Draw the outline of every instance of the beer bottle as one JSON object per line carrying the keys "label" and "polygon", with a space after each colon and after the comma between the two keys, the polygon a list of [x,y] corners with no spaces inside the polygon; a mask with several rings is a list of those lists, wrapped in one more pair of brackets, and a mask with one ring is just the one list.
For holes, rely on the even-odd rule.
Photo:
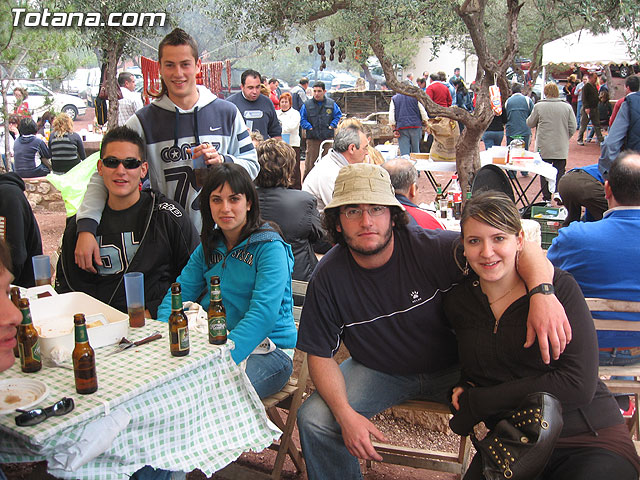
{"label": "beer bottle", "polygon": [[[13,304],[19,309],[20,292],[19,287],[12,287],[10,291],[10,297]],[[16,344],[13,349],[14,354],[15,358],[19,358],[19,350],[17,340],[17,333],[18,329],[16,329]]]}
{"label": "beer bottle", "polygon": [[24,318],[18,328],[17,338],[21,367],[22,371],[26,373],[38,372],[42,367],[40,348],[38,337],[38,333],[32,323],[29,301],[26,297],[19,300],[19,307]]}
{"label": "beer bottle", "polygon": [[169,326],[170,350],[172,356],[184,356],[188,355],[190,350],[189,343],[188,320],[183,310],[181,291],[181,284],[176,282],[171,285],[172,299],[172,312],[168,320]]}
{"label": "beer bottle", "polygon": [[447,218],[447,199],[445,195],[443,195],[442,189],[439,183],[437,186],[436,206],[439,210],[440,218],[445,219]]}
{"label": "beer bottle", "polygon": [[72,354],[76,391],[80,394],[91,394],[98,390],[98,384],[95,360],[95,353],[93,349],[90,345],[86,326],[84,313],[74,314],[75,342],[75,347]]}
{"label": "beer bottle", "polygon": [[210,280],[210,304],[208,310],[209,344],[221,345],[227,342],[227,331],[226,312],[222,300],[220,282],[219,276],[212,276]]}

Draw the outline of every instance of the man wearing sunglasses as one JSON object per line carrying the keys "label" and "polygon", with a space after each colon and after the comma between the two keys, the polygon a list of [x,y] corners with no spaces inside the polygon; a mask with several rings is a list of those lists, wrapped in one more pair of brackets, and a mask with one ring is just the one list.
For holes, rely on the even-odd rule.
{"label": "man wearing sunglasses", "polygon": [[199,241],[195,228],[179,204],[152,190],[140,191],[139,186],[148,169],[143,139],[135,132],[127,127],[119,127],[109,131],[103,138],[97,169],[108,192],[108,196],[96,234],[102,265],[97,266],[96,275],[81,269],[76,265],[74,254],[78,229],[75,216],[70,219],[63,237],[62,252],[58,264],[56,283],[56,290],[60,293],[71,291],[82,291],[122,311],[127,312],[123,276],[127,272],[143,272],[144,278],[146,308],[154,319],[158,306],[170,285],[179,274]]}

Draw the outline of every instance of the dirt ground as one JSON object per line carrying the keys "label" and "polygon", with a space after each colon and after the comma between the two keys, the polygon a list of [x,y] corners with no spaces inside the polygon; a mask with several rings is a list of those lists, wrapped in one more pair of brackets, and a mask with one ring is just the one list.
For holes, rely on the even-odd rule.
{"label": "dirt ground", "polygon": [[[454,451],[457,446],[457,439],[456,435],[434,432],[397,418],[387,413],[383,413],[375,418],[375,423],[393,443],[414,447]],[[395,479],[393,480],[421,480],[454,479],[455,475],[413,469],[408,467],[374,464],[373,468],[368,470],[364,477],[369,480]],[[41,231],[44,253],[50,255],[57,249],[65,226],[65,217],[64,213],[37,212],[36,215]],[[599,146],[593,142],[580,147],[576,143],[576,134],[571,141],[567,169],[596,163],[599,156]],[[275,459],[275,452],[268,450],[258,453],[244,453],[237,462],[260,472],[269,473]],[[8,467],[8,479],[30,479],[53,478],[44,476],[41,463],[36,470],[26,469],[22,466]],[[419,179],[419,202],[433,202],[436,194],[422,174]],[[297,474],[292,463],[288,458],[282,478],[289,479],[303,480],[307,478],[305,473]],[[207,478],[200,471],[189,473],[188,480],[201,480]],[[446,183],[445,175],[435,174],[437,180]],[[223,477],[213,475],[212,479],[218,479]]]}

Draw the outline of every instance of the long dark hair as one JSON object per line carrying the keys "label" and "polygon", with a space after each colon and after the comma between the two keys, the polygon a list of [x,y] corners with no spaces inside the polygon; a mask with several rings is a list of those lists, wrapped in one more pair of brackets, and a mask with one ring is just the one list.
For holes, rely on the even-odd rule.
{"label": "long dark hair", "polygon": [[247,214],[246,223],[241,230],[238,244],[254,232],[263,228],[265,223],[260,216],[259,199],[256,189],[247,171],[241,166],[231,163],[223,163],[211,166],[199,195],[202,220],[201,240],[203,247],[205,259],[210,262],[210,257],[215,247],[220,241],[224,241],[224,234],[215,224],[211,211],[209,201],[212,192],[227,183],[235,194],[244,194],[247,201],[251,206]]}

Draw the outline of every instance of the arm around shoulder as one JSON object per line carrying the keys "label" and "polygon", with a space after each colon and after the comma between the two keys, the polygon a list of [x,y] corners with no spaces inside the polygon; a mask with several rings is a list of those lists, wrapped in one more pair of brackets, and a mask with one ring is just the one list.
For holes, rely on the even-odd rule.
{"label": "arm around shoulder", "polygon": [[[540,350],[545,364],[550,362],[549,345],[554,359],[557,359],[571,339],[571,329],[563,307],[555,296],[539,293],[530,296],[530,307],[527,325],[527,340],[524,347],[531,347],[537,335]],[[546,259],[540,246],[532,242],[525,242],[525,246],[519,257],[518,272],[525,282],[529,291],[541,284],[551,284],[553,280],[553,265]]]}

